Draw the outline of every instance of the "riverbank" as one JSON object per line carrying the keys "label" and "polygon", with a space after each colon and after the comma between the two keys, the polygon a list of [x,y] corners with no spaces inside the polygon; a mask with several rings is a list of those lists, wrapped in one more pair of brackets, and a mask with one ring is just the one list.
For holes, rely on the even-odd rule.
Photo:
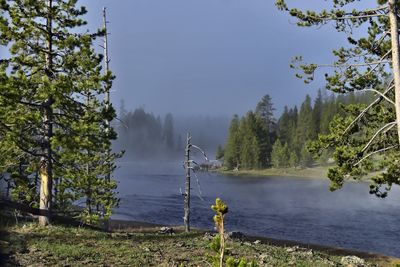
{"label": "riverbank", "polygon": [[[181,228],[175,228],[175,234],[159,234],[160,227],[144,223],[117,222],[118,227],[111,232],[107,232],[81,227],[73,227],[56,225],[45,228],[38,227],[35,223],[25,223],[3,228],[0,237],[0,247],[3,254],[4,266],[100,266],[210,266],[210,261],[207,255],[213,253],[209,247],[212,234],[199,230],[195,230],[189,234],[183,233]],[[227,244],[228,248],[227,255],[250,260],[254,260],[261,266],[348,266],[349,260],[356,260],[364,263],[359,266],[395,266],[400,263],[398,259],[375,254],[363,253],[356,257],[352,251],[326,250],[319,250],[315,247],[299,246],[288,241],[278,244],[274,243],[274,240],[263,238],[249,237],[241,239],[229,239]],[[342,255],[353,255],[346,258]]]}
{"label": "riverbank", "polygon": [[323,179],[327,179],[327,173],[330,166],[316,166],[318,167],[306,168],[284,168],[276,169],[278,168],[273,168],[254,170],[237,170],[239,171],[231,170],[227,170],[223,168],[218,169],[214,170],[215,173],[225,175],[239,176],[260,177],[282,176],[287,177],[297,177],[306,178]]}

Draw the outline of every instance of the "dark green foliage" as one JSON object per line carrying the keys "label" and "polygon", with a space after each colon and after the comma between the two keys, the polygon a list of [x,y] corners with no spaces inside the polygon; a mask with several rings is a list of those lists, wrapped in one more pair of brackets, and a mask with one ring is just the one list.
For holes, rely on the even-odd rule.
{"label": "dark green foliage", "polygon": [[241,167],[247,169],[261,168],[264,167],[269,166],[270,162],[271,145],[270,143],[269,132],[264,121],[254,113],[250,111],[239,122],[239,117],[235,115],[231,123],[227,142],[225,146],[225,156],[224,154],[225,165],[230,169]]}
{"label": "dark green foliage", "polygon": [[229,169],[238,168],[240,164],[240,155],[241,137],[239,133],[239,117],[235,114],[231,122],[228,135],[228,138],[225,146],[224,161],[225,166]]}
{"label": "dark green foliage", "polygon": [[307,144],[305,144],[302,149],[301,151],[300,162],[300,166],[304,168],[308,167],[312,167],[314,160],[312,155],[307,148]]}
{"label": "dark green foliage", "polygon": [[317,129],[315,129],[316,124],[315,126],[313,119],[313,110],[311,102],[311,96],[307,95],[305,100],[302,104],[299,113],[298,117],[297,126],[296,141],[298,146],[302,145],[307,141],[313,139],[317,132]]}
{"label": "dark green foliage", "polygon": [[86,199],[86,207],[80,215],[83,219],[91,221],[109,218],[112,209],[119,203],[115,192],[116,184],[113,177],[108,178],[115,168],[114,162],[121,154],[111,153],[111,141],[117,137],[112,128],[107,129],[106,120],[111,121],[116,115],[112,106],[107,108],[102,96],[112,83],[113,75],[109,72],[102,74],[102,55],[95,53],[94,46],[95,39],[103,35],[102,30],[92,34],[81,27],[87,24],[81,17],[88,11],[83,7],[77,7],[77,1],[52,1],[51,7],[44,1],[0,1],[0,12],[5,14],[0,18],[0,43],[9,49],[9,57],[0,60],[0,145],[3,149],[0,159],[0,173],[10,173],[13,179],[13,196],[16,200],[29,203],[32,207],[38,204],[38,182],[37,173],[44,161],[51,172],[50,181],[53,185],[52,207],[65,213],[72,203],[79,199]]}
{"label": "dark green foliage", "polygon": [[[329,126],[336,114],[339,118],[343,118],[344,114],[343,108],[350,108],[349,104],[368,102],[371,97],[371,93],[350,94],[346,96],[337,97],[334,95],[326,96],[320,90],[312,106],[311,96],[307,96],[301,106],[300,112],[297,111],[297,107],[291,108],[285,107],[283,112],[275,126],[276,130],[271,132],[265,125],[264,120],[259,116],[252,112],[248,112],[241,120],[236,114],[232,120],[227,141],[225,146],[224,161],[225,166],[229,169],[239,168],[250,169],[264,168],[272,166],[277,168],[294,167],[311,167],[314,163],[313,155],[308,150],[308,143],[317,139],[318,134],[329,132]],[[326,164],[330,157],[332,157],[332,150],[328,150],[323,153],[324,157],[319,159],[321,164]],[[270,142],[275,139],[274,143]]]}
{"label": "dark green foliage", "polygon": [[273,146],[271,158],[272,158],[272,165],[276,168],[280,168],[289,167],[290,161],[290,152],[286,142],[285,145],[282,145],[281,141],[278,139],[274,144]]}
{"label": "dark green foliage", "polygon": [[315,100],[312,113],[312,127],[314,131],[313,135],[313,139],[314,139],[318,136],[316,135],[321,132],[321,120],[322,116],[323,100],[322,94],[321,90],[318,90],[318,94]]}
{"label": "dark green foliage", "polygon": [[[392,38],[399,38],[390,35],[390,23],[388,14],[392,11],[399,12],[400,2],[396,0],[397,8],[392,7],[387,1],[376,1],[376,8],[366,9],[360,5],[359,1],[352,0],[330,1],[324,1],[328,8],[318,11],[308,10],[304,11],[296,8],[289,8],[284,0],[279,0],[275,2],[279,9],[286,11],[297,20],[297,25],[305,27],[333,24],[338,32],[346,32],[348,45],[334,50],[333,53],[336,58],[332,65],[333,70],[325,74],[327,89],[340,94],[348,94],[347,98],[342,95],[337,96],[335,106],[331,100],[331,105],[325,107],[326,110],[321,117],[321,125],[319,139],[308,146],[312,152],[318,155],[323,154],[325,149],[332,151],[336,166],[329,170],[328,176],[331,181],[331,190],[341,188],[345,180],[349,178],[359,179],[369,173],[379,171],[377,175],[373,176],[370,192],[380,197],[385,197],[393,184],[400,184],[398,167],[399,155],[399,140],[397,131],[394,101],[395,97],[392,76],[396,70],[391,70],[392,52]],[[296,57],[292,66],[300,71],[298,77],[310,82],[319,66],[315,64],[301,64],[302,58]],[[360,91],[371,91],[375,94],[371,100],[371,94],[366,97],[357,99]]]}
{"label": "dark green foliage", "polygon": [[267,94],[268,95],[263,96],[261,100],[256,106],[255,110],[255,114],[259,116],[264,122],[269,131],[272,132],[274,131],[276,124],[276,120],[274,116],[274,113],[275,109],[273,105],[271,97]]}

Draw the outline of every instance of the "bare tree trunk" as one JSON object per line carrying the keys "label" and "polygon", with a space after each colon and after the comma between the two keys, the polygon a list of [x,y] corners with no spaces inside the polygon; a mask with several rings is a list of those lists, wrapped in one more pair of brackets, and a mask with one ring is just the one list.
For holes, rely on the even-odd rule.
{"label": "bare tree trunk", "polygon": [[185,230],[186,232],[190,232],[190,155],[191,137],[189,132],[187,135],[186,149],[185,154],[185,164],[186,176],[185,185],[184,204],[184,220]]}
{"label": "bare tree trunk", "polygon": [[[106,11],[106,7],[103,7],[103,27],[105,32],[104,39],[104,62],[106,75],[109,71],[109,66],[108,45],[108,39],[107,22]],[[107,83],[106,85],[105,100],[106,107],[105,105],[106,111],[110,110],[109,109],[110,105],[110,87]],[[108,161],[107,163],[108,167],[108,171],[106,175],[106,179],[109,183],[110,182],[111,178],[111,165]],[[107,136],[109,135],[110,131],[110,122],[107,118],[106,121],[106,129],[105,129]],[[109,230],[109,220],[106,220],[104,224],[104,228],[105,230]],[[111,153],[109,149],[107,152],[108,159]],[[104,208],[104,212],[105,214],[105,210]]]}
{"label": "bare tree trunk", "polygon": [[397,6],[398,0],[389,0],[389,11],[390,27],[391,35],[392,57],[392,66],[394,78],[395,92],[395,102],[396,116],[397,128],[399,143],[400,145],[400,69],[399,46],[399,35],[398,18],[397,16],[398,10]]}
{"label": "bare tree trunk", "polygon": [[[51,106],[54,101],[52,97],[50,97],[42,104],[42,121],[43,125],[42,129],[43,133],[43,156],[41,156],[39,173],[41,181],[40,194],[40,206],[41,214],[39,217],[39,225],[44,226],[48,225],[51,221],[52,188],[53,177],[52,158],[52,150],[50,140],[53,134],[53,111]],[[46,31],[48,35],[47,38],[46,65],[46,74],[51,80],[53,77],[53,68],[52,45],[52,0],[47,0],[47,13]]]}
{"label": "bare tree trunk", "polygon": [[[104,61],[105,73],[107,74],[109,70],[109,66],[108,45],[108,39],[107,22],[106,11],[106,7],[104,7],[103,10],[103,26],[105,34],[104,37],[104,43],[103,47],[104,49]],[[105,99],[106,109],[108,112],[110,105],[110,88],[108,84],[105,86],[107,86],[105,94]],[[106,133],[108,134],[110,131],[110,122],[107,118],[106,123]],[[107,176],[107,180],[110,181],[110,172],[108,172]],[[110,152],[109,150],[108,154],[109,156]],[[112,167],[108,168],[111,169],[111,168]]]}

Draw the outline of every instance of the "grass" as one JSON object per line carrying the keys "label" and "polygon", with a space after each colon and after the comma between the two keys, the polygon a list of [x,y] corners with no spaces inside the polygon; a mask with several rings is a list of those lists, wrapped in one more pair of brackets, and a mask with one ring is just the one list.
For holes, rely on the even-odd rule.
{"label": "grass", "polygon": [[242,170],[236,171],[223,169],[223,168],[216,170],[217,173],[227,175],[241,176],[262,177],[280,176],[291,177],[315,178],[323,179],[321,178],[327,178],[327,173],[329,166],[316,166],[318,167],[306,168],[301,169],[299,168],[273,168],[254,170]]}
{"label": "grass", "polygon": [[[34,223],[25,223],[27,224],[4,227],[0,235],[0,247],[7,260],[6,266],[119,266],[180,266],[210,266],[208,255],[212,253],[208,246],[210,242],[209,236],[200,231],[188,234],[184,233],[179,233],[172,235],[165,235],[157,233],[157,228],[149,228],[145,230],[137,230],[114,232],[110,233],[91,229],[62,226],[39,227]],[[314,266],[318,267],[331,266],[341,266],[341,256],[330,255],[325,253],[307,249],[294,249],[247,241],[237,241],[229,240],[227,245],[228,249],[227,254],[239,258],[255,259],[262,266]],[[367,261],[366,266],[385,266],[372,261]]]}

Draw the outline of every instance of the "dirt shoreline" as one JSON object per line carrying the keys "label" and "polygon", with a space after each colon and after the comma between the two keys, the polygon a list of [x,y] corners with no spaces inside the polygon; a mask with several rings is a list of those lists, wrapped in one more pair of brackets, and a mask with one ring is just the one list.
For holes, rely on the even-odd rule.
{"label": "dirt shoreline", "polygon": [[[264,244],[280,247],[296,247],[323,252],[330,255],[343,256],[353,255],[361,258],[373,260],[390,264],[400,264],[400,258],[372,252],[369,252],[330,246],[314,244],[310,244],[292,240],[276,239],[263,236],[246,235],[244,232],[244,236],[241,240],[249,242],[253,242],[257,240]],[[110,225],[112,231],[137,231],[150,232],[159,231],[161,227],[167,226],[173,228],[175,232],[183,232],[184,230],[183,226],[171,226],[137,221],[117,220],[111,220]],[[205,229],[197,228],[192,228],[193,232],[205,233],[210,231]]]}

